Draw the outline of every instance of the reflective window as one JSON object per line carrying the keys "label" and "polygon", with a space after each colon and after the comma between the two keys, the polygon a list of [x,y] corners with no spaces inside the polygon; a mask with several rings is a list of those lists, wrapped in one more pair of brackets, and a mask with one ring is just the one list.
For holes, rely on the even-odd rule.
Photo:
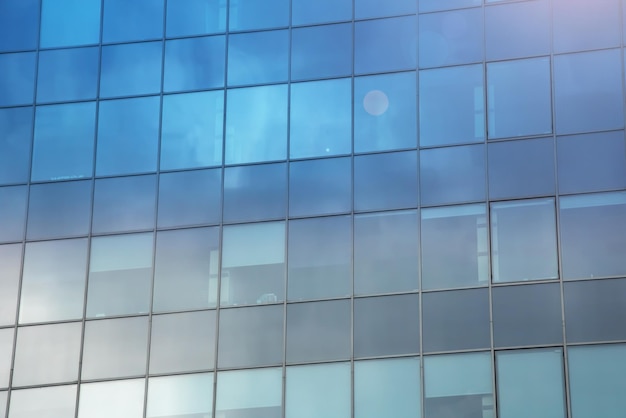
{"label": "reflective window", "polygon": [[[219,233],[218,228],[200,228],[184,230],[161,231],[157,233],[153,305],[153,311],[168,311],[188,309],[198,309],[216,306],[218,289]],[[181,276],[180,271],[186,272]]]}
{"label": "reflective window", "polygon": [[36,108],[34,143],[31,180],[33,181],[71,179],[91,177],[93,170],[93,161],[96,107],[94,102],[48,106],[40,106]]}
{"label": "reflective window", "polygon": [[224,86],[226,48],[224,36],[207,37],[168,41],[165,48],[164,91],[177,91],[203,89]]}
{"label": "reflective window", "polygon": [[340,21],[348,20],[352,19],[352,0],[320,0],[313,2],[306,0],[292,0],[292,25],[302,25]]}
{"label": "reflective window", "polygon": [[219,223],[221,216],[221,192],[222,182],[221,169],[212,169],[214,170],[187,171],[161,174],[159,182],[158,227],[168,227],[175,226]]}
{"label": "reflective window", "polygon": [[291,304],[287,306],[287,326],[286,361],[290,363],[344,359],[349,358],[351,353],[351,305],[350,300],[336,300],[321,302]]}
{"label": "reflective window", "polygon": [[[420,146],[432,146],[473,142],[482,142],[485,137],[485,115],[483,69],[482,65],[472,65],[421,71],[419,75],[419,96]],[[454,123],[450,123],[451,118],[455,119]]]}
{"label": "reflective window", "polygon": [[119,319],[90,321],[86,322],[85,329],[82,368],[82,379],[89,379],[141,375],[145,374],[148,336],[148,317],[136,317]]}
{"label": "reflective window", "polygon": [[290,116],[290,158],[318,157],[343,154],[350,154],[352,147],[352,110],[352,90],[350,78],[291,84]]}
{"label": "reflective window", "polygon": [[114,45],[102,47],[100,90],[100,97],[106,97],[159,93],[161,86],[162,42],[148,42],[144,43]]}
{"label": "reflective window", "polygon": [[401,359],[391,359],[368,361],[359,361],[354,363],[354,418],[379,418],[387,415],[390,411],[394,411],[394,417],[408,417],[421,418],[420,397],[420,363],[418,358],[405,358]]}
{"label": "reflective window", "polygon": [[32,108],[26,107],[24,108],[14,108],[0,109],[0,184],[20,183],[24,183],[29,179],[30,165],[30,157],[33,113]]}
{"label": "reflective window", "polygon": [[[36,49],[38,40],[40,0],[7,0],[0,3],[0,51],[14,51],[21,50]],[[0,411],[4,410],[0,405]]]}
{"label": "reflective window", "polygon": [[91,203],[92,185],[91,181],[68,182],[31,185],[30,194],[27,229],[27,239],[39,239],[80,235],[87,235],[89,228],[91,209]]}
{"label": "reflective window", "polygon": [[354,71],[359,74],[414,69],[417,65],[416,51],[417,47],[417,20],[415,16],[359,22],[355,23],[355,64]]}
{"label": "reflective window", "polygon": [[[228,85],[243,85],[286,81],[288,77],[289,33],[286,29],[278,31],[259,32],[229,35],[228,58]],[[278,9],[270,9],[266,2],[259,2],[259,7],[264,7],[272,16],[276,11],[283,10],[288,11],[288,8]],[[251,4],[258,0],[246,0]]]}
{"label": "reflective window", "polygon": [[289,25],[289,0],[269,0],[264,2],[260,2],[256,0],[238,0],[230,2],[229,15],[229,30],[242,30],[259,29],[283,26]]}
{"label": "reflective window", "polygon": [[23,276],[21,290],[21,298],[19,318],[20,323],[54,321],[82,318],[87,265],[87,238],[82,239],[34,242],[26,244]]}
{"label": "reflective window", "polygon": [[488,127],[489,139],[551,133],[552,129],[551,86],[550,81],[550,58],[538,58],[536,59],[491,63],[487,65],[488,113]]}
{"label": "reflective window", "polygon": [[0,270],[0,325],[13,325],[15,321],[17,302],[17,298],[21,269],[22,244],[13,244],[11,245],[0,245],[0,265],[3,267]]}
{"label": "reflective window", "polygon": [[96,175],[126,174],[155,171],[157,163],[160,101],[158,96],[141,98],[109,101],[101,101],[99,107],[99,116],[96,163]]}
{"label": "reflective window", "polygon": [[522,418],[530,416],[542,417],[566,418],[563,362],[563,350],[559,349],[551,349],[500,352],[496,354],[497,376],[499,399],[498,406],[500,418]]}
{"label": "reflective window", "polygon": [[468,201],[484,200],[486,195],[485,186],[485,154],[483,145],[476,145],[426,150],[422,150],[420,154],[421,204],[426,205],[453,203]]}
{"label": "reflective window", "polygon": [[150,304],[150,292],[152,277],[152,265],[153,233],[148,233],[98,237],[92,238],[87,303],[87,317],[100,317],[116,315],[148,312]]}
{"label": "reflective window", "polygon": [[0,391],[0,411],[5,411],[8,397],[8,391]]}
{"label": "reflective window", "polygon": [[354,152],[380,151],[407,148],[415,148],[417,144],[417,132],[416,121],[417,107],[416,76],[415,72],[403,73],[354,78]]}
{"label": "reflective window", "polygon": [[444,1],[440,0],[418,0],[419,6],[419,12],[427,12],[452,9],[475,6],[481,6],[481,0],[448,0]]}
{"label": "reflective window", "polygon": [[418,182],[417,177],[417,152],[411,152],[380,154],[354,157],[354,206],[356,211],[390,209],[412,207],[417,207]]}
{"label": "reflective window", "polygon": [[[9,385],[11,367],[11,363],[13,351],[14,333],[14,328],[9,328],[5,329],[0,329],[0,388],[7,388]],[[4,410],[0,408],[0,416],[2,416]]]}
{"label": "reflective window", "polygon": [[351,372],[350,363],[336,363],[330,364],[295,366],[287,367],[286,372],[285,418],[316,418],[325,416],[330,417],[349,417],[351,413]]}
{"label": "reflective window", "polygon": [[557,137],[557,155],[559,186],[559,193],[571,193],[626,188],[626,145],[623,131],[600,133],[562,137]]}
{"label": "reflective window", "polygon": [[[291,79],[297,80],[350,75],[352,71],[352,59],[353,31],[352,24],[327,25],[296,29],[292,30]],[[314,7],[319,8],[317,2]]]}
{"label": "reflective window", "polygon": [[117,42],[132,41],[158,38],[162,38],[163,34],[163,26],[164,0],[134,0],[131,2],[124,0],[104,0],[103,23],[103,42]]}
{"label": "reflective window", "polygon": [[275,85],[229,90],[227,94],[227,108],[225,150],[225,164],[230,164],[277,160],[285,159],[287,148],[287,115],[288,91],[286,85]]}
{"label": "reflective window", "polygon": [[44,102],[92,99],[96,97],[99,66],[99,50],[96,46],[89,48],[83,48],[43,51],[39,52],[39,60],[37,90],[37,102]]}
{"label": "reflective window", "polygon": [[154,225],[156,198],[156,176],[146,176],[124,177],[96,180],[95,185],[92,232],[96,233],[111,232],[118,232],[148,229],[152,229]]}
{"label": "reflective window", "polygon": [[620,30],[620,0],[602,0],[598,2],[591,3],[585,0],[555,0],[553,7],[554,35],[553,40],[555,52],[569,52],[590,49],[595,49],[619,46],[621,37]]}
{"label": "reflective window", "polygon": [[231,167],[224,169],[224,222],[249,221],[269,219],[284,218],[287,210],[287,164],[272,164]]}
{"label": "reflective window", "polygon": [[171,417],[210,417],[212,412],[213,402],[213,373],[206,373],[204,374],[182,375],[177,376],[157,377],[149,378],[146,418]]}
{"label": "reflective window", "polygon": [[252,418],[260,417],[267,418],[280,418],[282,414],[282,368],[266,368],[268,369],[244,370],[217,373],[216,415],[227,417]]}
{"label": "reflective window", "polygon": [[358,295],[418,290],[418,220],[416,211],[403,211],[362,215],[354,216],[354,292]]}
{"label": "reflective window", "polygon": [[335,159],[315,160],[290,163],[289,174],[289,213],[291,217],[319,214],[329,214],[345,212],[349,212],[351,208],[352,192],[352,170],[350,158],[333,158]]}
{"label": "reflective window", "polygon": [[492,306],[494,345],[498,347],[509,347],[531,345],[560,344],[563,339],[560,287],[558,283],[550,283],[508,287],[497,287],[492,289]]}
{"label": "reflective window", "polygon": [[422,268],[421,273],[423,289],[451,288],[484,285],[488,285],[489,273],[488,228],[486,213],[486,208],[484,204],[477,204],[434,208],[424,208],[421,212],[421,251]]}
{"label": "reflective window", "polygon": [[626,259],[620,250],[611,251],[607,249],[621,249],[626,245],[626,192],[560,197],[560,213],[562,272],[564,279],[601,277],[606,276],[617,276],[626,274]]}
{"label": "reflective window", "polygon": [[112,417],[125,418],[138,418],[143,416],[144,404],[145,383],[144,379],[128,380],[81,384],[78,412],[78,418],[108,418]]}
{"label": "reflective window", "polygon": [[348,216],[293,220],[289,222],[288,257],[288,300],[300,300],[350,296],[352,292],[352,219]]}
{"label": "reflective window", "polygon": [[12,382],[12,386],[23,386],[63,382],[76,381],[78,376],[82,323],[68,323],[40,326],[20,327],[17,334],[16,351]]}
{"label": "reflective window", "polygon": [[223,230],[223,249],[221,269],[221,305],[260,304],[275,302],[284,300],[285,258],[285,222],[227,226]]}
{"label": "reflective window", "polygon": [[27,186],[14,186],[12,187],[0,187],[0,242],[21,241],[24,235],[26,216],[27,197],[28,191]]}
{"label": "reflective window", "polygon": [[[73,417],[75,413],[77,385],[71,385],[69,386],[57,386],[31,389],[12,391],[9,414],[10,417],[23,418],[33,418],[37,417],[54,418],[62,418]],[[0,411],[5,411],[1,408]]]}
{"label": "reflective window", "polygon": [[40,47],[57,47],[98,43],[100,38],[100,24],[101,0],[42,0],[41,23],[41,36]]}
{"label": "reflective window", "polygon": [[202,0],[178,0],[167,2],[167,12],[166,33],[168,37],[187,36],[224,32],[226,27],[226,1]]}
{"label": "reflective window", "polygon": [[401,0],[390,2],[382,2],[375,0],[355,0],[355,9],[356,19],[361,19],[407,14],[412,14],[416,13],[416,0]]}
{"label": "reflective window", "polygon": [[424,358],[424,371],[425,389],[424,394],[425,418],[437,418],[445,416],[456,416],[475,417],[496,416],[493,406],[491,354],[486,352],[484,353],[476,353],[430,356]]}
{"label": "reflective window", "polygon": [[219,328],[218,367],[222,368],[233,367],[243,367],[281,364],[283,356],[283,305],[274,306],[225,309],[220,311]]}
{"label": "reflective window", "polygon": [[624,126],[621,70],[622,62],[619,49],[564,55],[554,56],[554,77],[556,120],[556,129],[557,133],[563,134],[620,128]]}
{"label": "reflective window", "polygon": [[3,75],[0,78],[0,106],[10,106],[28,104],[33,103],[35,77],[36,55],[33,51],[28,53],[0,54],[0,73]]}

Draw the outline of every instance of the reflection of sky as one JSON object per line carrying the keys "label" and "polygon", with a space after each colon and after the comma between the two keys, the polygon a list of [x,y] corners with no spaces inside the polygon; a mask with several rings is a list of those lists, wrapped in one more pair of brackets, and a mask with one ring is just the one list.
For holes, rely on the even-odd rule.
{"label": "reflection of sky", "polygon": [[37,88],[37,102],[91,99],[96,98],[97,88],[97,80],[99,68],[99,50],[96,46],[89,48],[83,48],[45,51],[41,51],[39,55],[38,81]]}
{"label": "reflection of sky", "polygon": [[0,51],[6,51],[27,50],[36,48],[39,35],[38,21],[40,0],[17,0],[15,1],[0,1]]}
{"label": "reflection of sky", "polygon": [[285,30],[273,31],[230,35],[228,49],[228,85],[240,85],[286,81],[288,77],[289,32]]}
{"label": "reflection of sky", "polygon": [[355,24],[355,73],[361,74],[366,73],[392,71],[408,69],[414,69],[417,64],[416,52],[417,48],[417,17],[410,16],[388,19],[359,22]]}
{"label": "reflection of sky", "polygon": [[41,47],[57,47],[98,43],[100,35],[100,14],[101,0],[42,0],[41,23]]}
{"label": "reflection of sky", "polygon": [[[144,411],[144,401],[145,379],[124,380],[119,381],[85,384],[81,385],[79,412],[79,417],[100,418],[109,418],[113,416],[141,416]],[[115,398],[115,402],[110,401]]]}
{"label": "reflection of sky", "polygon": [[229,26],[230,30],[245,30],[269,28],[285,26],[289,26],[289,0],[266,0],[262,1],[256,0],[231,0],[229,11]]}
{"label": "reflection of sky", "polygon": [[166,33],[168,37],[173,37],[190,35],[199,35],[224,32],[226,27],[226,0],[177,0],[177,1],[167,1],[167,12]]}
{"label": "reflection of sky", "polygon": [[33,99],[35,66],[36,57],[35,53],[18,53],[14,54],[0,54],[0,74],[3,74],[0,78],[0,106],[28,104],[32,103]]}
{"label": "reflection of sky", "polygon": [[352,71],[352,57],[351,53],[353,41],[352,39],[353,29],[351,24],[338,24],[304,28],[295,28],[292,32],[291,74],[292,80],[298,80],[350,75]]}
{"label": "reflection of sky", "polygon": [[0,242],[17,241],[22,241],[25,225],[25,220],[27,201],[27,196],[28,190],[27,186],[15,186],[11,187],[4,187],[0,188]]}
{"label": "reflection of sky", "polygon": [[104,8],[103,27],[103,42],[119,42],[150,39],[159,39],[162,37],[163,29],[164,0],[107,0]]}
{"label": "reflection of sky", "polygon": [[148,417],[203,416],[209,416],[212,411],[212,404],[213,378],[213,373],[205,373],[180,376],[174,376],[150,378],[148,393],[147,414]]}
{"label": "reflection of sky", "polygon": [[209,37],[167,41],[165,55],[164,91],[178,91],[202,89],[220,87],[224,86],[224,76],[226,49],[224,36],[213,36]]}
{"label": "reflection of sky", "polygon": [[29,106],[24,108],[14,108],[0,109],[0,184],[7,183],[25,183],[28,179],[30,168],[30,156],[33,109]]}
{"label": "reflection of sky", "polygon": [[106,46],[102,48],[101,78],[100,91],[101,96],[106,97],[158,93],[161,89],[162,42],[147,42],[145,43],[129,44]]}

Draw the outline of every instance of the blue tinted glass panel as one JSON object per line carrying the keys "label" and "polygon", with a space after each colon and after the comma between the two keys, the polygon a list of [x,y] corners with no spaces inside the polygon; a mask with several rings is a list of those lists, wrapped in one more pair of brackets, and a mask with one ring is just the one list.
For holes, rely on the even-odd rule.
{"label": "blue tinted glass panel", "polygon": [[224,85],[225,69],[225,36],[213,36],[180,40],[167,41],[165,51],[164,92],[176,91],[193,90],[220,87]]}
{"label": "blue tinted glass panel", "polygon": [[269,368],[267,369],[247,370],[220,372],[217,379],[216,408],[216,415],[225,416],[235,416],[241,418],[252,418],[256,417],[271,418],[280,418],[282,414],[282,407],[283,381],[281,368]]}
{"label": "blue tinted glass panel", "polygon": [[[229,39],[228,54],[228,85],[242,85],[286,81],[288,77],[289,32],[285,30],[230,35]],[[258,3],[264,7],[267,7],[265,3]],[[272,9],[267,10],[273,13]]]}
{"label": "blue tinted glass panel", "polygon": [[572,193],[626,188],[626,144],[623,131],[591,134],[557,138],[557,153],[559,188],[559,193]]}
{"label": "blue tinted glass panel", "polygon": [[168,95],[163,98],[160,169],[164,170],[190,168],[220,165],[222,160],[222,145],[224,118],[224,91],[214,91],[175,95]]}
{"label": "blue tinted glass panel", "polygon": [[[78,417],[83,418],[106,418],[111,416],[124,417],[141,417],[144,411],[145,394],[145,379],[122,380],[105,382],[81,384],[80,393],[80,399],[78,407]],[[115,398],[115,402],[110,401]]]}
{"label": "blue tinted glass panel", "polygon": [[360,77],[354,79],[354,148],[355,152],[379,151],[406,148],[415,148],[417,144],[417,131],[416,120],[417,108],[416,75],[414,71],[408,73]]}
{"label": "blue tinted glass panel", "polygon": [[33,109],[29,107],[24,108],[16,108],[0,109],[0,184],[20,183],[24,183],[28,180],[29,172],[32,129]]}
{"label": "blue tinted glass panel", "polygon": [[366,21],[356,23],[355,32],[355,73],[359,74],[412,69],[416,68],[417,62],[416,52],[417,46],[417,18],[413,16],[396,18]]}
{"label": "blue tinted glass panel", "polygon": [[102,50],[100,93],[101,97],[109,97],[158,93],[161,88],[162,42],[148,42],[144,43],[104,46]]}
{"label": "blue tinted glass panel", "polygon": [[0,78],[0,106],[12,106],[16,105],[29,104],[33,102],[35,75],[36,53],[28,53],[0,54],[0,74],[3,74]]}
{"label": "blue tinted glass panel", "polygon": [[96,162],[96,175],[125,174],[155,171],[157,164],[160,101],[159,97],[141,98],[100,102]]}
{"label": "blue tinted glass panel", "polygon": [[100,24],[101,0],[42,0],[41,25],[41,36],[40,47],[58,47],[99,43],[100,36]]}
{"label": "blue tinted glass panel", "polygon": [[210,417],[213,407],[213,383],[214,379],[212,373],[157,377],[149,378],[146,418],[170,417]]}
{"label": "blue tinted glass panel", "polygon": [[12,51],[34,49],[37,47],[38,35],[40,0],[5,0],[0,3],[0,51]]}
{"label": "blue tinted glass panel", "polygon": [[249,221],[269,219],[284,218],[286,213],[287,185],[287,169],[286,164],[268,164],[225,168],[224,177],[224,222]]}
{"label": "blue tinted glass panel", "polygon": [[553,10],[554,34],[553,42],[555,52],[559,53],[619,46],[621,37],[620,28],[620,0],[602,0],[595,2],[589,2],[585,0],[554,0]]}
{"label": "blue tinted glass panel", "polygon": [[96,107],[95,102],[82,103],[37,107],[35,121],[35,132],[31,179],[34,181],[47,180],[74,179],[78,178],[91,177],[93,172],[93,161]]}
{"label": "blue tinted glass panel", "polygon": [[163,34],[164,12],[164,0],[134,0],[131,2],[124,0],[104,0],[103,25],[103,43],[133,41],[149,39],[162,38]]}
{"label": "blue tinted glass panel", "polygon": [[416,13],[416,0],[402,0],[387,2],[382,2],[375,0],[355,0],[355,11],[356,19],[365,19],[375,17],[381,17]]}
{"label": "blue tinted glass panel", "polygon": [[421,204],[430,205],[480,200],[485,200],[485,162],[484,147],[480,145],[469,146],[424,150],[420,153]]}
{"label": "blue tinted glass panel", "polygon": [[[420,146],[431,146],[472,142],[479,142],[485,139],[485,115],[483,71],[482,65],[473,65],[420,71],[419,90]],[[454,119],[454,123],[449,122]]]}
{"label": "blue tinted glass panel", "polygon": [[353,29],[351,24],[339,24],[337,25],[328,25],[297,29],[292,30],[291,79],[296,80],[350,75],[352,71],[352,61]]}
{"label": "blue tinted glass panel", "polygon": [[287,150],[287,113],[288,91],[286,85],[275,85],[250,88],[229,90],[227,96],[227,105],[225,155],[226,164],[231,164],[285,159]]}
{"label": "blue tinted glass panel", "polygon": [[323,416],[332,417],[349,417],[351,412],[351,368],[350,363],[336,363],[332,364],[312,365],[286,367],[285,418],[318,418]]}
{"label": "blue tinted glass panel", "polygon": [[0,242],[21,241],[23,238],[25,227],[27,202],[28,196],[28,190],[27,186],[16,186],[12,187],[0,187]]}
{"label": "blue tinted glass panel", "polygon": [[352,19],[352,0],[320,0],[313,2],[309,0],[292,0],[292,25],[302,25],[350,20]]}
{"label": "blue tinted glass panel", "polygon": [[90,222],[92,185],[91,181],[74,181],[70,182],[31,185],[28,215],[27,234],[27,239],[40,239],[80,235],[87,235]]}
{"label": "blue tinted glass panel", "polygon": [[575,54],[554,56],[554,77],[556,120],[556,130],[558,134],[563,134],[601,130],[618,129],[624,126],[622,87],[622,79],[621,75],[622,65],[620,50],[606,50]]}
{"label": "blue tinted glass panel", "polygon": [[226,27],[226,0],[217,1],[211,0],[178,0],[167,2],[167,11],[166,34],[169,37],[199,35],[224,32]]}
{"label": "blue tinted glass panel", "polygon": [[419,6],[419,12],[429,12],[434,11],[454,9],[466,7],[479,6],[481,5],[481,0],[418,0]]}
{"label": "blue tinted glass panel", "polygon": [[10,245],[0,245],[0,261],[3,267],[0,276],[0,324],[5,325],[13,325],[15,321],[17,302],[17,296],[21,272],[22,244],[12,244]]}
{"label": "blue tinted glass panel", "polygon": [[314,157],[347,154],[351,153],[351,132],[352,120],[351,116],[352,100],[351,78],[344,79],[292,84],[291,89],[290,116],[290,158]]}
{"label": "blue tinted glass panel", "polygon": [[229,30],[244,30],[268,28],[286,26],[289,24],[289,0],[269,0],[262,2],[255,0],[238,0],[230,2],[229,15]]}
{"label": "blue tinted glass panel", "polygon": [[300,216],[349,212],[351,208],[351,184],[351,162],[349,158],[331,159],[307,161],[291,163],[289,177],[289,213],[291,217]]}
{"label": "blue tinted glass panel", "polygon": [[99,66],[99,49],[96,47],[86,48],[41,51],[39,55],[38,81],[37,88],[37,102],[45,102],[92,99],[96,97]]}

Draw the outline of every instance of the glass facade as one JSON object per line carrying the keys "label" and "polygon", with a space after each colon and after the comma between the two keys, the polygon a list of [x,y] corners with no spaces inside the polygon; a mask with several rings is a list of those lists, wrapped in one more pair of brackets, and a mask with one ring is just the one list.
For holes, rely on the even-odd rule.
{"label": "glass facade", "polygon": [[369,418],[391,416],[399,418],[623,418],[626,407],[626,147],[626,0],[19,0],[0,0],[0,418]]}

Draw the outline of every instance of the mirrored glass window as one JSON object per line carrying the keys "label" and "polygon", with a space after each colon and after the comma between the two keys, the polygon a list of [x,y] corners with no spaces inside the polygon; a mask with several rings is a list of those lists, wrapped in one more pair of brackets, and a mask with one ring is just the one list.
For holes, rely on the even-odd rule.
{"label": "mirrored glass window", "polygon": [[41,34],[40,47],[58,47],[98,43],[100,38],[100,24],[101,0],[42,0],[41,19]]}
{"label": "mirrored glass window", "polygon": [[82,239],[34,242],[26,244],[23,276],[21,290],[21,298],[19,318],[20,323],[54,321],[82,318],[87,265],[87,238]]}
{"label": "mirrored glass window", "polygon": [[99,115],[96,166],[96,175],[105,175],[126,174],[155,171],[157,164],[160,102],[159,97],[146,97],[142,98],[107,101],[101,101],[99,107]]}
{"label": "mirrored glass window", "polygon": [[178,91],[202,89],[220,87],[224,86],[226,45],[224,35],[208,37],[174,40],[166,42],[165,54],[164,91]]}
{"label": "mirrored glass window", "polygon": [[148,42],[143,43],[103,46],[101,54],[100,97],[109,97],[157,93],[161,90],[162,42]]}
{"label": "mirrored glass window", "polygon": [[[36,49],[39,35],[39,24],[40,0],[7,0],[0,3],[0,52],[11,51]],[[4,410],[0,405],[0,411]]]}
{"label": "mirrored glass window", "polygon": [[288,301],[296,300],[317,299],[333,297],[349,297],[352,292],[352,222],[349,216],[293,220],[289,222],[288,257]]}
{"label": "mirrored glass window", "polygon": [[223,249],[221,269],[221,305],[262,304],[276,302],[284,300],[285,286],[285,222],[280,222],[226,226],[223,230]]}
{"label": "mirrored glass window", "polygon": [[358,295],[418,290],[418,219],[416,211],[404,211],[361,215],[354,216],[354,292]]}
{"label": "mirrored glass window", "polygon": [[266,368],[266,369],[232,371],[218,373],[217,382],[216,409],[216,415],[227,417],[252,418],[262,417],[267,418],[280,418],[282,414],[282,393],[283,381],[281,368]]}
{"label": "mirrored glass window", "polygon": [[69,386],[57,386],[31,389],[12,391],[10,404],[9,417],[24,418],[34,418],[38,417],[53,418],[60,418],[73,417],[75,413],[77,385],[71,385]]}
{"label": "mirrored glass window", "polygon": [[19,285],[19,281],[21,272],[21,264],[22,244],[12,244],[10,245],[0,245],[0,265],[2,265],[0,272],[0,325],[13,325],[15,322],[17,303],[17,297]]}
{"label": "mirrored glass window", "polygon": [[555,53],[620,46],[620,0],[602,0],[596,3],[591,3],[584,0],[554,0],[553,10],[554,34],[553,40]]}
{"label": "mirrored glass window", "polygon": [[269,0],[265,2],[259,2],[256,0],[239,0],[230,2],[229,13],[229,30],[244,30],[259,29],[286,26],[289,24],[289,0]]}
{"label": "mirrored glass window", "polygon": [[355,0],[355,9],[356,19],[364,19],[376,17],[381,17],[416,13],[416,0],[401,0],[390,2],[382,2],[375,0]]}
{"label": "mirrored glass window", "polygon": [[47,106],[40,106],[36,108],[34,143],[31,180],[35,181],[71,179],[91,177],[93,171],[94,145],[96,106],[94,102]]}
{"label": "mirrored glass window", "polygon": [[87,48],[67,49],[43,51],[39,52],[39,60],[37,90],[37,102],[45,102],[92,99],[96,97],[99,66],[99,49],[95,47]]}
{"label": "mirrored glass window", "polygon": [[313,2],[306,0],[292,0],[292,25],[302,25],[350,20],[352,19],[352,0],[320,0]]}
{"label": "mirrored glass window", "polygon": [[[258,32],[230,35],[228,49],[228,85],[241,85],[265,83],[286,81],[288,77],[289,51],[289,32],[285,30],[276,31]],[[288,11],[288,8],[276,9],[269,8],[266,2],[257,3],[271,14],[280,10]],[[251,5],[258,0],[247,0]]]}
{"label": "mirrored glass window", "polygon": [[[0,329],[0,388],[7,388],[9,385],[11,366],[11,361],[13,353],[14,332],[14,328],[8,328],[4,329]],[[0,416],[2,416],[4,410],[0,408]]]}
{"label": "mirrored glass window", "polygon": [[419,6],[419,12],[429,12],[434,11],[454,9],[468,7],[477,6],[481,6],[481,0],[444,0],[446,1],[438,0],[418,0]]}
{"label": "mirrored glass window", "polygon": [[15,108],[0,109],[0,184],[24,183],[28,180],[30,171],[30,157],[32,130],[33,110],[29,107]]}
{"label": "mirrored glass window", "polygon": [[25,229],[27,198],[28,190],[27,186],[13,186],[11,187],[0,187],[0,242],[22,241]]}
{"label": "mirrored glass window", "polygon": [[0,54],[0,72],[2,76],[0,79],[0,106],[9,106],[29,104],[33,103],[35,77],[36,55],[33,51],[28,53]]}
{"label": "mirrored glass window", "polygon": [[211,0],[179,0],[167,2],[167,12],[166,33],[167,37],[190,36],[224,32],[226,27],[226,7],[227,2],[224,0],[217,1]]}
{"label": "mirrored glass window", "polygon": [[[112,417],[127,418],[139,418],[143,416],[144,405],[145,379],[128,380],[81,384],[78,411],[78,418],[108,418]],[[114,398],[115,402],[110,401]]]}
{"label": "mirrored glass window", "polygon": [[288,90],[286,85],[274,85],[240,89],[227,90],[227,115],[226,119],[225,158],[226,164],[232,164],[286,159],[287,149],[287,116]]}
{"label": "mirrored glass window", "polygon": [[0,411],[5,411],[8,397],[8,391],[0,391]]}
{"label": "mirrored glass window", "polygon": [[291,84],[290,116],[290,158],[320,157],[350,153],[352,148],[352,95],[351,78]]}
{"label": "mirrored glass window", "polygon": [[322,416],[337,417],[349,417],[351,413],[351,370],[350,363],[335,363],[329,364],[296,366],[286,367],[286,385],[285,414],[286,418],[317,418]]}
{"label": "mirrored glass window", "polygon": [[131,2],[124,0],[104,0],[103,23],[103,42],[119,42],[143,40],[147,39],[162,38],[163,34],[163,28],[164,0],[134,0]]}
{"label": "mirrored glass window", "polygon": [[159,377],[149,378],[146,418],[173,417],[210,417],[212,412],[213,402],[213,373]]}
{"label": "mirrored glass window", "polygon": [[[352,59],[353,31],[352,24],[327,25],[296,29],[292,30],[291,76],[292,80],[298,80],[341,76],[350,75],[352,71]],[[321,7],[316,3],[316,8]]]}

